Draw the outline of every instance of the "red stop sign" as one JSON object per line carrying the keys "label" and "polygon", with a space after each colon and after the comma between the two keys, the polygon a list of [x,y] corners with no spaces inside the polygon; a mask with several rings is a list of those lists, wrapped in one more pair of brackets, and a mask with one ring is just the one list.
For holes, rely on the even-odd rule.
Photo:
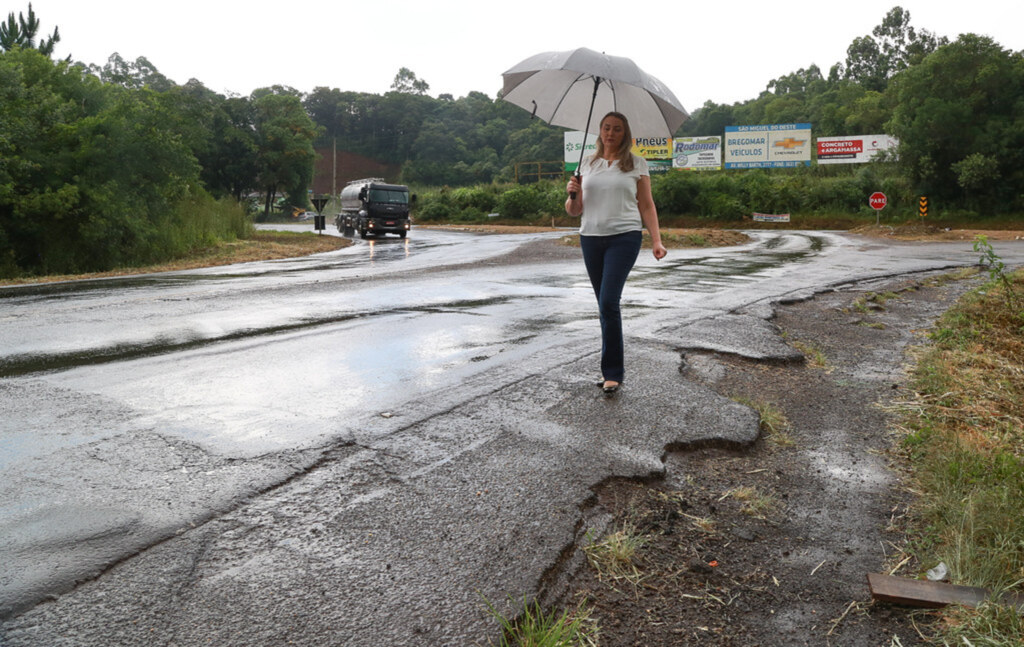
{"label": "red stop sign", "polygon": [[869,196],[869,204],[873,209],[877,210],[881,210],[886,206],[887,202],[887,198],[884,193],[880,192],[875,192]]}

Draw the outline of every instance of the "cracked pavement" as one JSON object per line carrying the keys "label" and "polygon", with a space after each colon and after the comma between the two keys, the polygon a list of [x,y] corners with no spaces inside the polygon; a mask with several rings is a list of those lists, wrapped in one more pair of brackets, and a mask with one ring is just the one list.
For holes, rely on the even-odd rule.
{"label": "cracked pavement", "polygon": [[[486,641],[498,628],[485,602],[510,615],[543,586],[556,586],[554,574],[583,531],[580,513],[595,486],[611,478],[645,478],[662,473],[665,448],[751,444],[758,436],[757,414],[686,378],[681,369],[685,349],[701,349],[781,362],[800,361],[771,325],[772,302],[798,300],[851,281],[968,265],[978,260],[967,245],[893,245],[817,233],[809,245],[798,236],[765,237],[742,249],[675,253],[676,265],[641,263],[626,293],[629,375],[624,389],[610,400],[594,387],[596,360],[592,307],[578,262],[553,260],[490,265],[484,256],[475,269],[435,273],[420,281],[403,274],[388,280],[409,302],[400,315],[360,315],[339,325],[335,294],[353,270],[331,282],[325,271],[295,287],[292,274],[271,285],[275,299],[297,294],[288,316],[309,319],[324,311],[327,331],[353,332],[343,343],[292,331],[263,343],[216,338],[198,349],[48,372],[17,373],[0,378],[5,408],[2,501],[0,512],[0,637],[5,645],[257,644],[462,645]],[[425,343],[387,358],[360,355],[339,372],[353,345],[374,338],[362,319],[379,320]],[[248,371],[275,382],[273,409],[217,407],[234,390],[215,386],[224,373],[237,372],[247,389],[256,382]],[[17,319],[13,308],[28,305],[47,315],[29,291],[8,290],[0,323]],[[387,300],[365,289],[351,298],[365,314]],[[299,372],[290,363],[327,374],[303,385],[279,378]],[[204,307],[201,295],[189,309],[208,322],[223,304]],[[715,288],[686,290],[709,265]],[[1008,263],[1024,261],[1024,246],[1001,249]],[[406,364],[425,350],[434,351],[416,374]],[[237,304],[236,320],[268,317]],[[152,321],[165,312],[143,293]],[[209,383],[211,397],[189,388]],[[726,280],[733,265],[743,279]],[[440,333],[459,332],[455,342]]]}

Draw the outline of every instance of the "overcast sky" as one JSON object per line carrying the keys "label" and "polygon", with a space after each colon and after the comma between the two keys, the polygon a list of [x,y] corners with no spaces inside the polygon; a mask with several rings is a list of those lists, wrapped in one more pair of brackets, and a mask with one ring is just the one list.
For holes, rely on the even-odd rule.
{"label": "overcast sky", "polygon": [[[381,94],[388,91],[398,70],[405,66],[430,85],[428,95],[450,94],[457,98],[476,90],[494,98],[501,87],[501,73],[532,54],[584,47],[631,59],[670,88],[689,111],[700,107],[706,100],[728,104],[757,97],[770,80],[816,63],[826,76],[833,65],[845,60],[847,47],[856,37],[868,35],[895,5],[910,11],[911,26],[953,39],[966,31],[989,36],[1006,49],[1024,50],[1024,3],[1019,0],[857,0],[839,3],[826,0],[711,0],[554,2],[533,0],[372,0],[365,2],[314,0],[227,2],[216,0],[141,3],[136,0],[33,0],[32,4],[46,34],[59,27],[62,39],[55,54],[87,63],[103,64],[114,51],[130,62],[143,55],[164,75],[181,84],[194,77],[215,92],[247,95],[257,88],[280,84],[308,93],[318,86]],[[28,0],[8,0],[0,13],[27,11]]]}

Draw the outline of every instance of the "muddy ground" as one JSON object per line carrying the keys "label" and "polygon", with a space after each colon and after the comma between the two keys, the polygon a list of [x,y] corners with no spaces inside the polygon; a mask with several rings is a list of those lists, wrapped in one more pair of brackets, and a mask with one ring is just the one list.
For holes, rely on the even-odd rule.
{"label": "muddy ground", "polygon": [[808,355],[802,364],[765,364],[741,358],[682,350],[684,373],[727,396],[770,405],[784,416],[779,433],[766,433],[751,447],[680,447],[666,453],[667,477],[653,482],[610,482],[597,489],[587,514],[591,522],[645,537],[635,560],[635,571],[598,569],[584,561],[567,578],[571,590],[548,602],[573,609],[582,599],[592,606],[602,647],[674,645],[777,647],[801,645],[905,646],[924,644],[929,614],[872,601],[865,577],[870,572],[915,576],[932,565],[917,564],[904,553],[903,524],[913,495],[904,487],[892,415],[886,409],[905,389],[908,347],[926,343],[925,330],[979,278],[938,283],[932,276],[867,284],[778,308],[774,321],[785,339]]}

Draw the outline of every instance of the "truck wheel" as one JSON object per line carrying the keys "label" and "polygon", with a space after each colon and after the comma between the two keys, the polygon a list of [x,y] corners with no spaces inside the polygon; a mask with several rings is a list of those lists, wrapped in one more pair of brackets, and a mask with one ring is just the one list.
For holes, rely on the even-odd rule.
{"label": "truck wheel", "polygon": [[368,238],[367,230],[365,228],[361,228],[359,232],[360,233],[360,237],[364,240]]}
{"label": "truck wheel", "polygon": [[403,231],[405,230],[401,231],[398,234],[401,239],[405,239],[407,236],[407,231]]}

